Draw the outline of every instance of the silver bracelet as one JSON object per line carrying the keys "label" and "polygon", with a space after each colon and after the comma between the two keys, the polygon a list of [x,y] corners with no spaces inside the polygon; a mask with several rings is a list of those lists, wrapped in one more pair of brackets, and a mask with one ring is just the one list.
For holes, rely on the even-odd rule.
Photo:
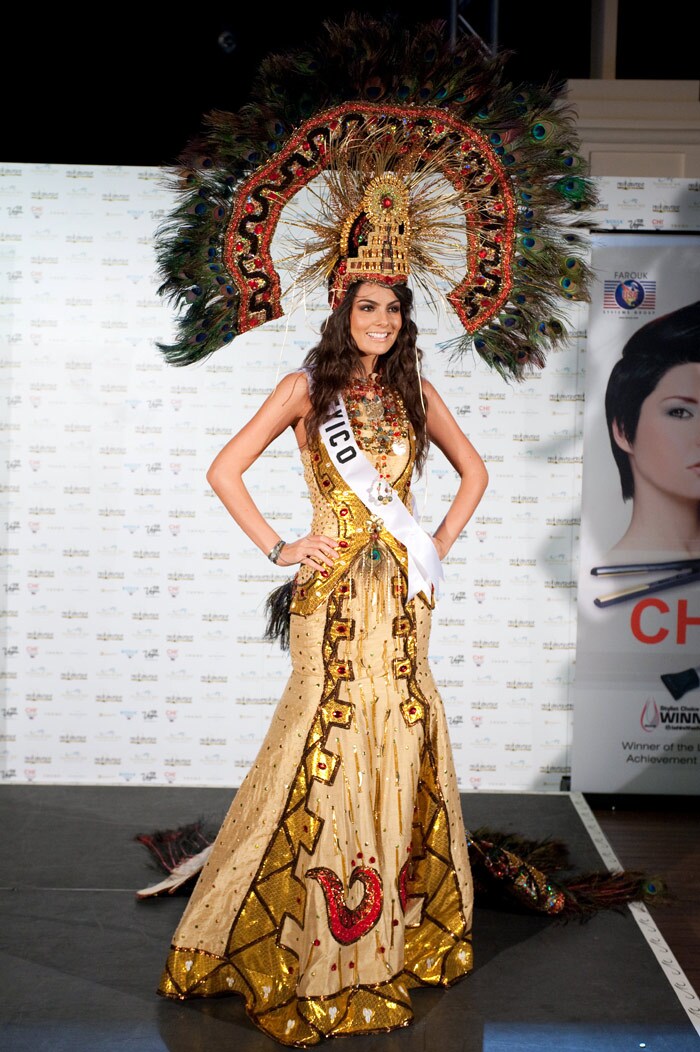
{"label": "silver bracelet", "polygon": [[279,540],[275,545],[269,553],[267,557],[271,561],[276,564],[278,560],[281,550],[287,542],[283,540]]}

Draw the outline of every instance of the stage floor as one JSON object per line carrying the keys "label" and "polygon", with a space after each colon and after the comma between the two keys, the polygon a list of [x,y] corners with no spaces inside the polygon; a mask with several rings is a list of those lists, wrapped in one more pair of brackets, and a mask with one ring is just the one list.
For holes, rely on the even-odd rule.
{"label": "stage floor", "polygon": [[[220,822],[232,796],[231,790],[148,787],[4,786],[0,792],[0,817],[7,841],[0,866],[2,1008],[0,1012],[0,1047],[6,1052],[268,1052],[281,1048],[250,1024],[239,998],[173,1003],[154,994],[170,940],[186,901],[181,896],[136,901],[134,891],[158,879],[145,848],[132,839],[137,834],[201,819]],[[672,955],[656,952],[646,910],[600,913],[584,925],[478,907],[474,927],[475,971],[448,991],[412,990],[415,1025],[390,1034],[343,1038],[338,1052],[540,1052],[544,1047],[556,1052],[699,1052],[698,996],[687,985],[679,992]],[[484,825],[537,838],[552,837],[567,841],[577,870],[604,869],[598,850],[609,846],[579,794],[478,793],[461,797],[466,825],[474,829]]]}

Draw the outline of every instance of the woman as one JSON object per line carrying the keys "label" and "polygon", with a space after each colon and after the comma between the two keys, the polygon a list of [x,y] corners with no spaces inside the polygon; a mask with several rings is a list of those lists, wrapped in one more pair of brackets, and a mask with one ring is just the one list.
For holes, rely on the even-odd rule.
{"label": "woman", "polygon": [[[393,1029],[411,1022],[410,986],[450,984],[470,971],[472,882],[445,716],[427,660],[431,615],[445,557],[485,492],[485,466],[430,383],[422,383],[408,275],[432,302],[449,302],[462,328],[450,347],[454,356],[473,353],[501,376],[520,379],[544,363],[545,352],[567,337],[553,303],[586,296],[589,273],[573,227],[593,201],[570,114],[559,89],[513,90],[500,57],[487,56],[471,38],[451,43],[441,22],[411,28],[353,13],[299,51],[266,59],[251,87],[251,100],[236,113],[210,113],[205,134],[188,148],[173,173],[177,203],[159,236],[160,292],[182,308],[174,343],[160,346],[168,362],[179,367],[200,361],[245,333],[284,314],[283,277],[298,294],[326,284],[333,310],[303,370],[286,376],[256,414],[215,458],[207,477],[228,511],[264,554],[282,566],[299,566],[292,584],[272,594],[273,625],[288,631],[293,670],[256,761],[234,799],[174,939],[160,992],[176,999],[239,991],[255,1024],[284,1044],[313,1045],[326,1036]],[[287,426],[295,431],[313,506],[311,532],[294,543],[281,538],[256,508],[242,480],[243,473]],[[422,467],[431,440],[443,451],[461,478],[456,498],[431,539],[412,517],[412,469]],[[559,912],[572,901],[505,849],[486,845],[480,859],[537,909]],[[184,872],[199,870],[201,855]]]}
{"label": "woman", "polygon": [[647,323],[628,340],[608,382],[605,405],[611,448],[619,470],[623,500],[633,499],[632,517],[628,527],[612,553],[631,553],[656,560],[681,556],[692,558],[700,555],[700,300]]}
{"label": "woman", "polygon": [[[409,986],[448,985],[470,971],[472,887],[457,785],[442,704],[426,660],[434,596],[424,573],[422,589],[412,596],[407,550],[372,511],[373,503],[409,505],[412,468],[424,462],[430,440],[442,450],[462,479],[454,501],[431,539],[439,558],[444,558],[478,505],[488,482],[484,464],[431,383],[422,381],[408,286],[363,281],[353,284],[323,328],[320,344],[307,355],[304,370],[286,376],[254,416],[215,458],[206,477],[232,516],[260,550],[282,566],[301,565],[294,582],[290,616],[291,676],[258,756],[232,804],[174,938],[160,992],[173,999],[239,992],[254,1023],[282,1043],[305,1046],[336,1034],[381,1031],[410,1023]],[[295,542],[285,542],[263,518],[244,485],[242,474],[287,426],[295,430],[314,509],[311,532]],[[341,393],[355,441],[373,471],[374,496],[355,493],[332,460],[334,434],[325,445],[319,428]]]}

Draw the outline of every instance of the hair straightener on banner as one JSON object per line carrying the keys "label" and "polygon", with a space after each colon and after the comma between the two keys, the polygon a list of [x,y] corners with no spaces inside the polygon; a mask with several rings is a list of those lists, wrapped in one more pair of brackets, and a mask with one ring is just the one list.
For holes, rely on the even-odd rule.
{"label": "hair straightener on banner", "polygon": [[595,597],[594,604],[599,607],[604,607],[634,599],[648,594],[679,587],[700,579],[700,558],[682,559],[660,562],[622,564],[592,567],[591,575],[597,576],[634,575],[650,573],[662,573],[666,571],[679,571],[669,576],[660,578],[644,584],[640,584],[603,596]]}

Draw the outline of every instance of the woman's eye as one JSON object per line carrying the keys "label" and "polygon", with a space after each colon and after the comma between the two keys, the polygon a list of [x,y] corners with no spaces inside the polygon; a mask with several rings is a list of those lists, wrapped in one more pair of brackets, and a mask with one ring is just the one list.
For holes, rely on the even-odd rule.
{"label": "woman's eye", "polygon": [[675,418],[680,419],[687,419],[692,417],[694,415],[685,407],[674,407],[669,410],[668,415]]}

